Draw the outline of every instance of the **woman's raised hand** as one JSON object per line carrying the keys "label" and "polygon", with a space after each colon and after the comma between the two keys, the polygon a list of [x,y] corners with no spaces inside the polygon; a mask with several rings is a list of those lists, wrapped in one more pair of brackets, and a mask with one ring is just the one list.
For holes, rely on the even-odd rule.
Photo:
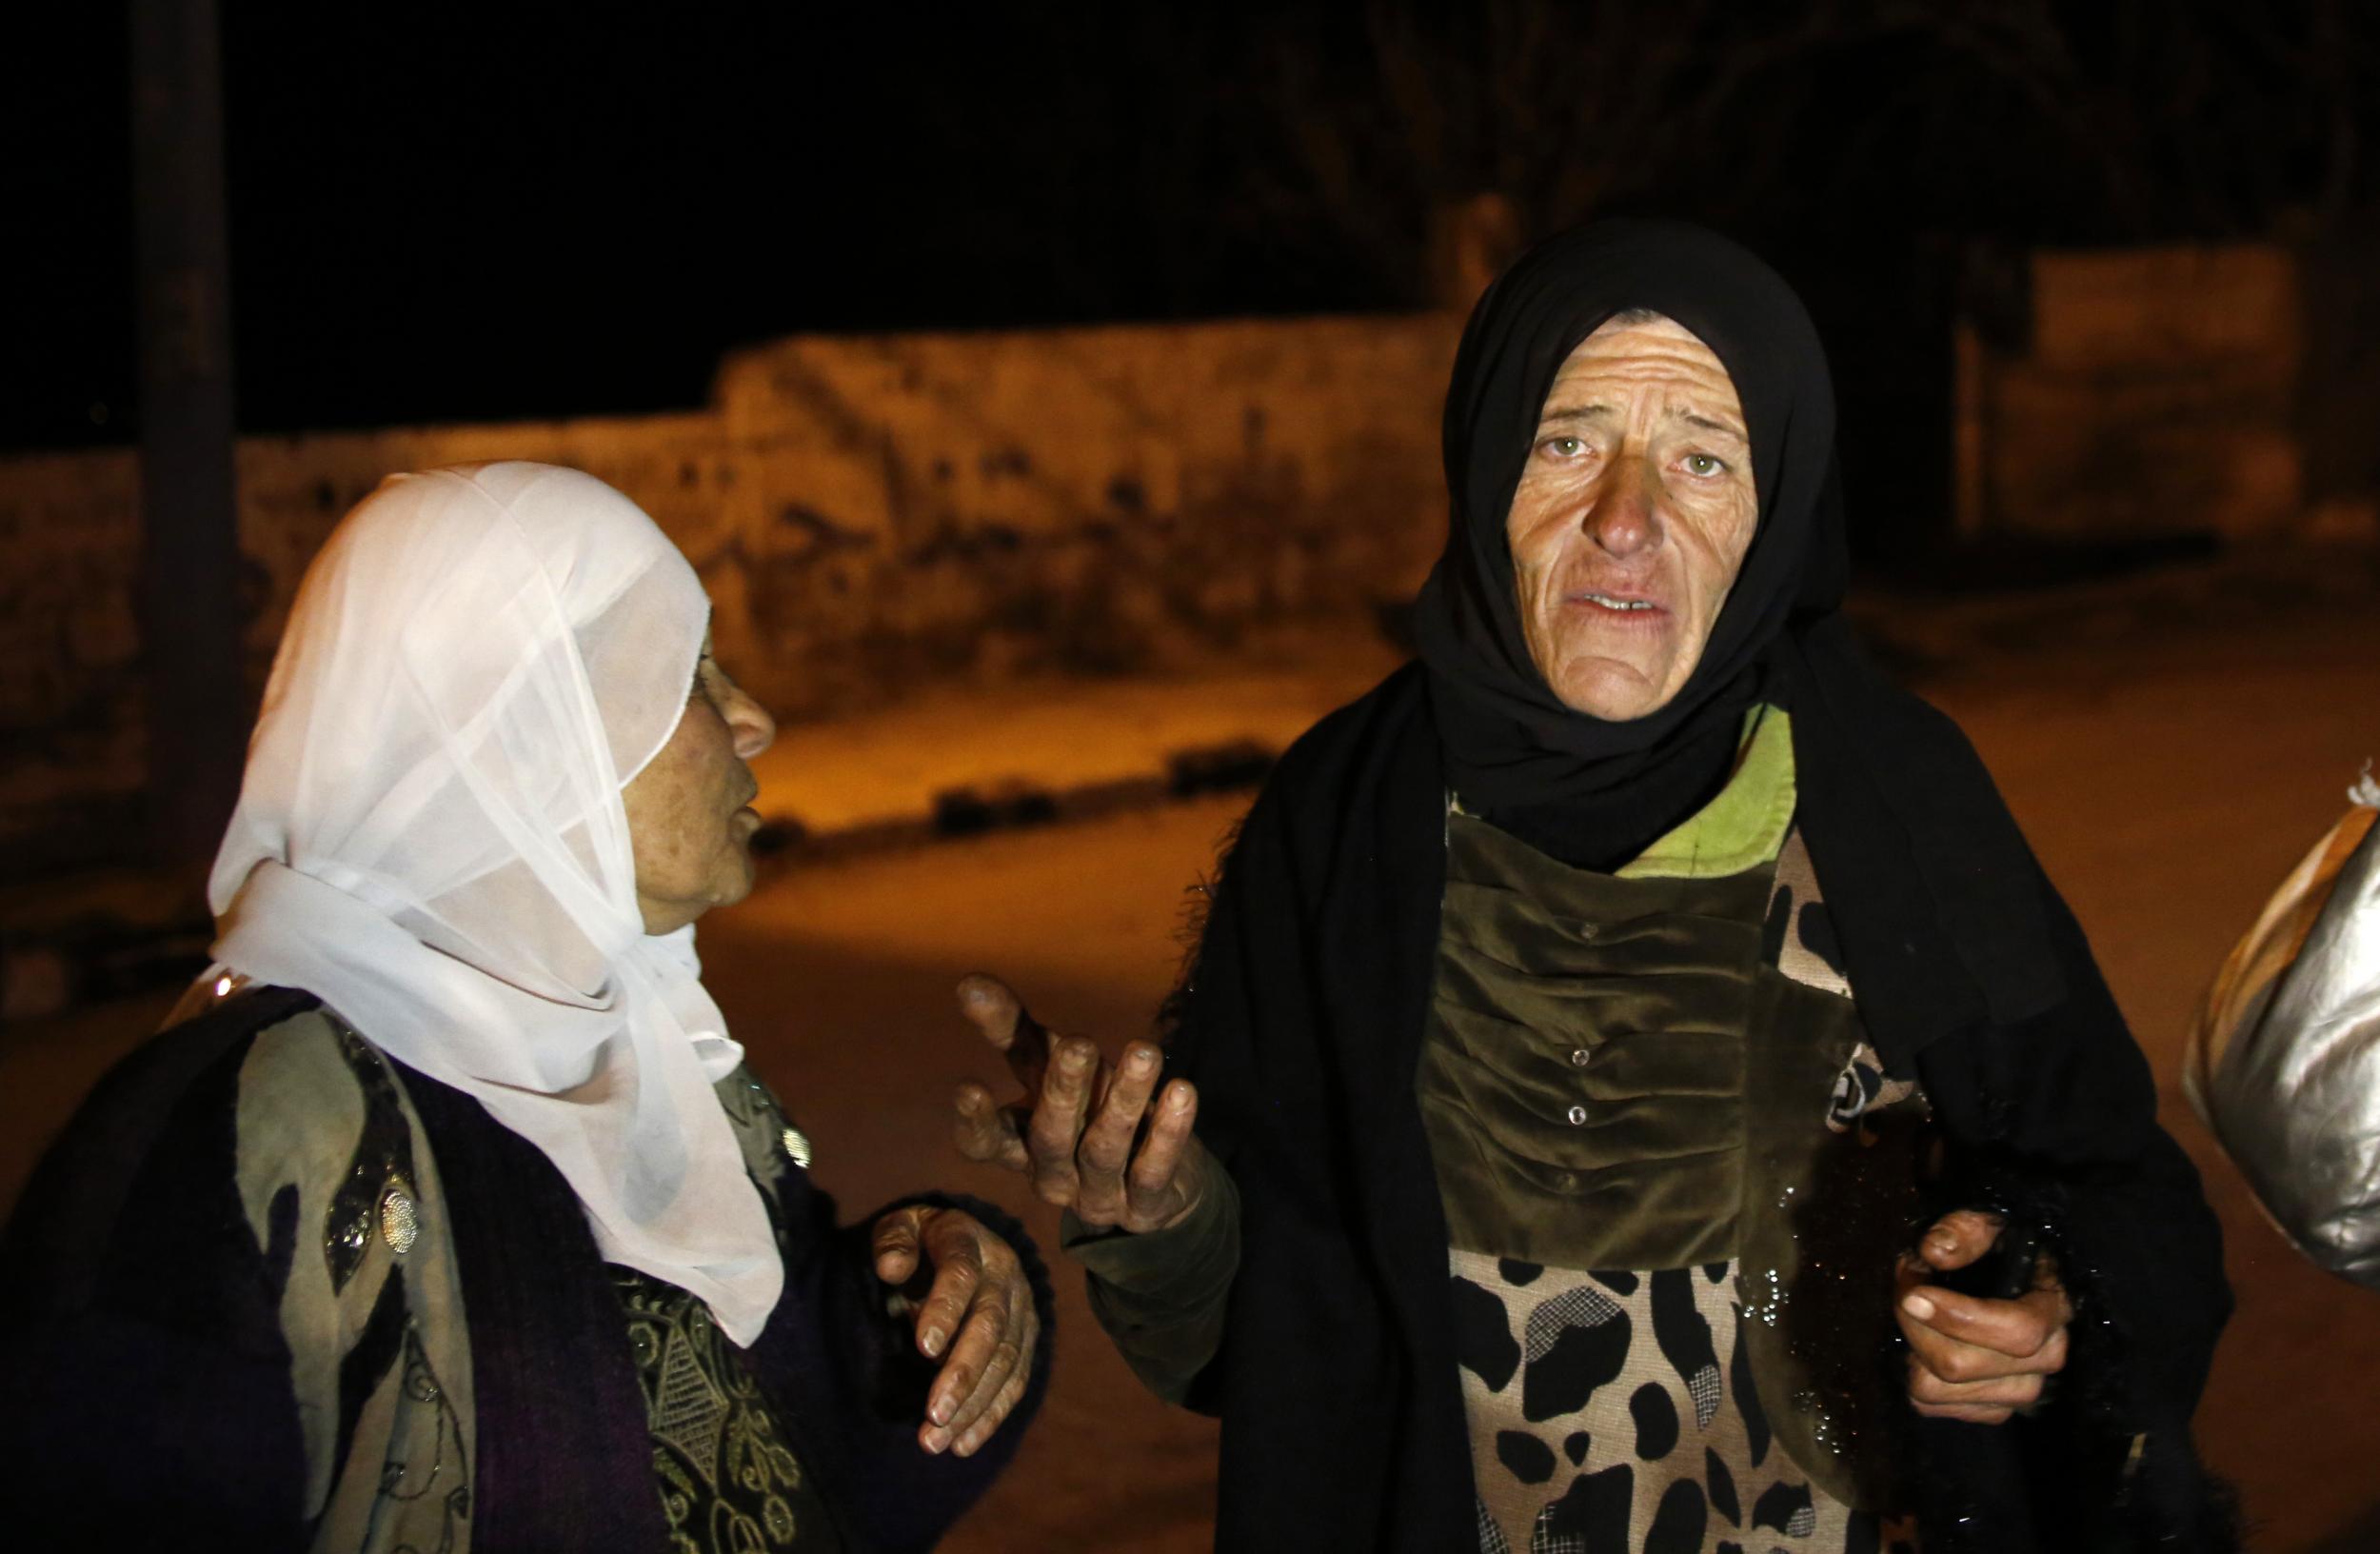
{"label": "woman's raised hand", "polygon": [[955,1138],[961,1152],[972,1160],[1000,1164],[1026,1176],[1042,1201],[1070,1209],[1086,1225],[1142,1232],[1168,1228],[1183,1221],[1200,1203],[1216,1164],[1195,1137],[1196,1089],[1179,1078],[1160,1086],[1164,1055],[1153,1042],[1128,1043],[1120,1064],[1107,1064],[1094,1042],[1079,1037],[1055,1037],[1031,1017],[1014,992],[996,978],[980,974],[962,979],[958,990],[962,1009],[991,1045],[1002,1052],[1024,1092],[1020,1102],[1002,1106],[983,1084],[965,1081],[956,1092]]}

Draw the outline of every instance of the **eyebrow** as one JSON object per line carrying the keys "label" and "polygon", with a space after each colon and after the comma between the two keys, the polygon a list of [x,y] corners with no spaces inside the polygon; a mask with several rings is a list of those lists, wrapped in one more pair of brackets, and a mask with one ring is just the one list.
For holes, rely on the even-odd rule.
{"label": "eyebrow", "polygon": [[1744,431],[1731,423],[1701,415],[1692,411],[1673,411],[1673,415],[1692,426],[1743,441],[1749,441]]}
{"label": "eyebrow", "polygon": [[[1583,406],[1565,407],[1544,412],[1540,418],[1540,426],[1611,419],[1616,413],[1613,406],[1599,403]],[[1701,429],[1734,438],[1740,442],[1749,442],[1742,428],[1731,423],[1684,409],[1672,409],[1667,416]]]}
{"label": "eyebrow", "polygon": [[1580,407],[1570,407],[1545,411],[1540,418],[1540,425],[1583,421],[1612,417],[1614,413],[1613,408],[1602,403]]}

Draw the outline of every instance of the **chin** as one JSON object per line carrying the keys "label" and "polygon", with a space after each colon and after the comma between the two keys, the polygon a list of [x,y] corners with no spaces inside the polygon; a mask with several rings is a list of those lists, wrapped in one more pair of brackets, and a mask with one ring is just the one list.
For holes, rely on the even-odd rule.
{"label": "chin", "polygon": [[1673,698],[1636,668],[1597,660],[1589,664],[1573,664],[1562,677],[1551,683],[1557,699],[1571,710],[1607,722],[1628,722],[1653,714]]}
{"label": "chin", "polygon": [[721,886],[713,894],[711,905],[715,907],[735,906],[746,899],[754,887],[754,871],[747,859],[740,872],[722,882]]}

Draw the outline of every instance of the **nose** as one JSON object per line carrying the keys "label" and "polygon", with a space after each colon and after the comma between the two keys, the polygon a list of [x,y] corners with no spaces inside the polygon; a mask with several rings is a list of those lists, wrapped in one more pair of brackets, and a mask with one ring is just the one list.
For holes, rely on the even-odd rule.
{"label": "nose", "polygon": [[1616,458],[1585,512],[1582,523],[1588,538],[1608,554],[1623,559],[1658,547],[1662,538],[1662,523],[1659,511],[1660,481],[1651,458],[1641,455]]}
{"label": "nose", "polygon": [[729,682],[721,710],[733,735],[735,752],[739,758],[747,761],[765,751],[773,743],[777,733],[776,722],[764,707],[739,685]]}

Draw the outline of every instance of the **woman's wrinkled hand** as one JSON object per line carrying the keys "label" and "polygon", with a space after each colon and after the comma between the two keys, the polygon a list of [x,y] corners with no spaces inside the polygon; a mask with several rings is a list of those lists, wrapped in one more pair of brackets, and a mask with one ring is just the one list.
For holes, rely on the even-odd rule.
{"label": "woman's wrinkled hand", "polygon": [[1016,1252],[1005,1240],[962,1209],[917,1204],[887,1212],[873,1226],[873,1252],[877,1278],[899,1288],[931,1269],[931,1285],[914,1307],[916,1343],[922,1355],[945,1360],[927,1394],[926,1418],[918,1438],[925,1451],[969,1456],[988,1440],[1024,1396],[1040,1334],[1040,1320],[1028,1277]]}
{"label": "woman's wrinkled hand", "polygon": [[970,1159],[1002,1166],[1025,1176],[1043,1202],[1068,1208],[1087,1226],[1146,1233],[1179,1225],[1200,1205],[1217,1166],[1193,1132],[1199,1100],[1194,1086],[1180,1078],[1162,1085],[1163,1053],[1148,1041],[1129,1043],[1119,1064],[1108,1065],[1095,1043],[1080,1037],[1053,1038],[1001,981],[979,973],[959,986],[961,1008],[993,1046],[1002,1052],[1025,1094],[1020,1103],[1002,1107],[983,1084],[962,1083],[955,1097],[954,1135],[960,1151]]}

